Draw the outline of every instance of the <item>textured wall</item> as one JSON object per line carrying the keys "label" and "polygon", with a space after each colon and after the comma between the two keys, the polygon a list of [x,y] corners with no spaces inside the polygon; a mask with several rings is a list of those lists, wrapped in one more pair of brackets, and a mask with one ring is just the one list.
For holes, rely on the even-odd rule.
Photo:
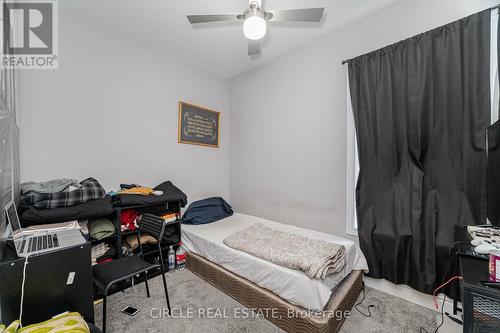
{"label": "textured wall", "polygon": [[[21,176],[23,181],[41,181],[59,177],[82,178],[92,176],[100,180],[107,190],[116,189],[119,183],[136,183],[153,186],[164,180],[171,180],[188,194],[190,200],[212,195],[229,196],[229,159],[229,134],[228,81],[186,65],[164,53],[142,46],[140,42],[121,35],[102,26],[97,26],[65,14],[61,5],[59,37],[60,57],[60,69],[51,71],[23,71],[19,81],[19,94],[21,114]],[[179,99],[221,111],[221,144],[219,149],[207,148],[177,143],[178,103]]]}

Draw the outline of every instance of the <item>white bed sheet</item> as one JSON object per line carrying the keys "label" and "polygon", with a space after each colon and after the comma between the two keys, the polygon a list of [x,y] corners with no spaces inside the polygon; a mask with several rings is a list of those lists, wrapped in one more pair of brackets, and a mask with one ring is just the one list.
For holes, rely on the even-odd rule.
{"label": "white bed sheet", "polygon": [[[359,247],[351,240],[341,237],[284,224],[249,215],[236,213],[232,216],[213,223],[202,225],[182,225],[182,240],[186,249],[202,256],[236,274],[251,281],[264,288],[270,290],[292,304],[299,305],[311,310],[322,310],[328,301],[334,288],[353,270],[361,270],[368,271],[367,262]],[[346,248],[347,264],[340,272],[329,276],[323,280],[310,279],[305,273],[274,264],[241,251],[233,249],[224,244],[223,241],[226,237],[256,223],[261,223],[271,228],[312,238],[344,245]]]}

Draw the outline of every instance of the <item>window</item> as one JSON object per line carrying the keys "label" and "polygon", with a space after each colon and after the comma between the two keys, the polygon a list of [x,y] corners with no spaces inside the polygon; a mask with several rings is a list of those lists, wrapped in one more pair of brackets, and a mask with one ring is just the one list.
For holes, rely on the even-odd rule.
{"label": "window", "polygon": [[492,10],[491,12],[490,55],[490,74],[491,106],[491,124],[495,123],[499,118],[499,82],[498,59],[498,30],[499,10]]}
{"label": "window", "polygon": [[353,114],[349,88],[349,81],[347,78],[347,102],[346,108],[347,116],[346,114],[347,122],[347,168],[346,191],[346,234],[357,236],[358,234],[357,228],[356,197],[355,189],[359,171],[359,166],[356,136]]}

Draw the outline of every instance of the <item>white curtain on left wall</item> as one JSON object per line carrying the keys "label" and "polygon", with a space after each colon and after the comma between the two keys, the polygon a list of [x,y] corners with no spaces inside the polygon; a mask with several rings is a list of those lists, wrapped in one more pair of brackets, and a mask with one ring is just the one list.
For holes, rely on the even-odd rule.
{"label": "white curtain on left wall", "polygon": [[491,17],[490,44],[490,80],[491,102],[491,124],[495,123],[499,118],[499,106],[500,100],[499,101],[500,88],[499,79],[498,56],[498,35],[499,13],[499,9],[495,9],[491,11]]}
{"label": "white curtain on left wall", "polygon": [[8,233],[6,226],[6,218],[3,212],[3,208],[10,200],[14,200],[18,204],[19,203],[20,187],[19,147],[19,130],[17,120],[17,110],[15,82],[15,70],[7,68],[0,68],[0,212],[0,239],[4,239]]}
{"label": "white curtain on left wall", "polygon": [[350,235],[357,236],[357,224],[356,201],[356,195],[355,190],[359,172],[359,166],[358,153],[354,120],[354,118],[351,101],[349,85],[349,78],[347,73],[347,104],[346,106],[347,112],[346,116],[347,120],[347,156],[346,201],[346,233]]}

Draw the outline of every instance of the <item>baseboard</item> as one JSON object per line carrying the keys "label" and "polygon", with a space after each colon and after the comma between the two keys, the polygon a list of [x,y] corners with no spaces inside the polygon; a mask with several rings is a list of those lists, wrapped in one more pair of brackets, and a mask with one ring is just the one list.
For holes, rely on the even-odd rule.
{"label": "baseboard", "polygon": [[[408,301],[435,311],[439,312],[444,294],[439,294],[437,301],[439,305],[439,309],[436,310],[432,296],[427,294],[422,293],[408,286],[404,285],[397,285],[389,281],[382,279],[376,279],[368,277],[364,277],[364,281],[367,286],[397,297],[404,299]],[[447,297],[445,303],[445,312],[452,313],[453,307],[453,300]]]}

